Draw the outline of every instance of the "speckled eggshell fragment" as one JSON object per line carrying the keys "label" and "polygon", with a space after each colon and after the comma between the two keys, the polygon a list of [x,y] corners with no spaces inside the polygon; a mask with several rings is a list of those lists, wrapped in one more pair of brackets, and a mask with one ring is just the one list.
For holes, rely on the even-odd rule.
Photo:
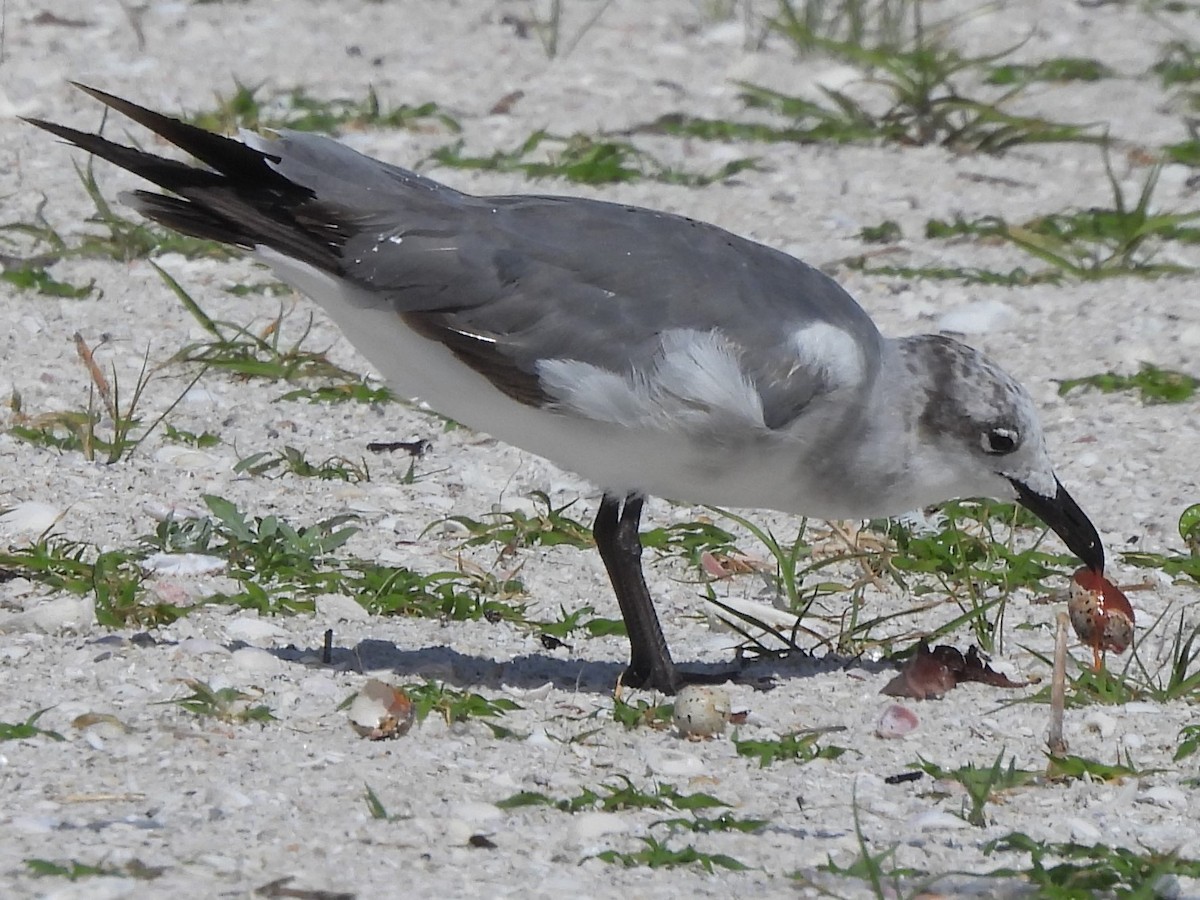
{"label": "speckled eggshell fragment", "polygon": [[688,685],[680,690],[675,698],[673,723],[684,737],[710,737],[723,733],[730,716],[731,705],[728,693],[721,688],[702,685]]}

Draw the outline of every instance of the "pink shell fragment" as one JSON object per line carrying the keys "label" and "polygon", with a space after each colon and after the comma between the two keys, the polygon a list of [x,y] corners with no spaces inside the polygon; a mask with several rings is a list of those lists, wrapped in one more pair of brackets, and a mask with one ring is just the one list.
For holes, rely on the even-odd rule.
{"label": "pink shell fragment", "polygon": [[883,712],[876,726],[875,734],[880,738],[893,739],[901,738],[915,730],[919,725],[919,720],[915,713],[900,704],[891,704]]}

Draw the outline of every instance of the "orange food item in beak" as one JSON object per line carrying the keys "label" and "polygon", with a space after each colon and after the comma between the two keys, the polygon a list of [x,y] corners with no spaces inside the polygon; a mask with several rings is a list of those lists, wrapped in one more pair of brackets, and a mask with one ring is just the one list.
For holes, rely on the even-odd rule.
{"label": "orange food item in beak", "polygon": [[1133,642],[1135,615],[1130,603],[1122,591],[1102,574],[1084,566],[1072,575],[1068,608],[1071,622],[1079,638],[1094,651],[1094,669],[1099,670],[1103,663],[1103,652],[1110,650],[1120,655]]}

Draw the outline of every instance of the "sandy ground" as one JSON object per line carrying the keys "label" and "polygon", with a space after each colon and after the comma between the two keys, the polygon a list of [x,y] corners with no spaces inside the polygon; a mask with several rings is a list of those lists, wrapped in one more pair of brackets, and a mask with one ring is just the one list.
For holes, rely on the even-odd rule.
{"label": "sandy ground", "polygon": [[[1069,712],[1071,752],[1110,762],[1126,755],[1154,773],[1119,783],[1073,783],[1022,790],[988,807],[989,825],[975,829],[956,816],[962,797],[937,794],[928,781],[884,783],[922,758],[950,768],[1011,755],[1022,768],[1042,767],[1047,709],[974,684],[938,703],[910,704],[922,724],[902,741],[875,737],[889,668],[865,661],[783,663],[773,692],[730,685],[733,707],[750,712],[740,736],[768,738],[801,728],[844,727],[827,740],[852,750],[837,759],[759,767],[725,739],[689,743],[670,731],[628,730],[611,720],[611,688],[626,653],[622,639],[575,640],[575,651],[546,651],[529,631],[498,623],[369,618],[338,597],[321,602],[318,614],[265,620],[220,606],[197,612],[141,642],[96,626],[83,611],[57,618],[30,615],[61,599],[19,579],[0,585],[0,722],[19,722],[48,707],[39,724],[65,736],[0,743],[0,895],[70,897],[242,896],[282,877],[298,888],[374,896],[642,897],[807,895],[797,871],[848,897],[868,888],[813,870],[829,858],[848,866],[859,854],[854,814],[873,853],[895,845],[894,863],[935,872],[981,873],[1029,859],[980,849],[1006,833],[1200,856],[1198,758],[1172,763],[1180,727],[1196,720],[1195,705],[1139,703]],[[540,126],[559,134],[621,129],[672,112],[739,118],[739,80],[797,92],[847,82],[843,66],[796,55],[774,36],[748,50],[743,19],[714,16],[702,2],[613,2],[571,53],[550,60],[533,34],[520,35],[525,2],[149,2],[143,5],[8,0],[0,87],[0,222],[29,221],[38,207],[70,240],[93,210],[74,172],[82,157],[14,119],[29,114],[95,128],[98,109],[66,82],[77,79],[166,111],[203,111],[238,83],[360,99],[371,84],[387,104],[435,102],[460,121],[470,151],[512,147]],[[156,435],[129,460],[108,467],[0,437],[0,507],[36,502],[64,511],[56,532],[100,547],[128,547],[155,525],[146,509],[219,494],[251,513],[307,522],[355,512],[364,526],[345,551],[429,571],[454,567],[455,534],[421,533],[438,518],[522,507],[538,489],[586,520],[597,499],[591,487],[535,458],[405,408],[272,402],[283,390],[208,375],[171,416],[176,428],[219,431],[223,445],[183,455]],[[981,329],[969,338],[1024,380],[1040,404],[1061,477],[1093,517],[1113,554],[1124,548],[1179,550],[1178,514],[1200,498],[1198,406],[1145,406],[1132,394],[1056,393],[1056,379],[1152,363],[1200,370],[1200,310],[1196,277],[1001,288],[840,274],[887,333],[925,332],[953,312]],[[925,220],[992,213],[1013,219],[1111,200],[1098,151],[1074,144],[1018,150],[998,158],[919,148],[746,145],[645,138],[643,146],[676,165],[708,171],[735,157],[758,156],[763,168],[701,190],[639,182],[594,190],[500,174],[424,169],[466,191],[584,193],[691,214],[821,263],[864,252],[859,228],[893,218],[903,229],[901,262],[1006,268],[1034,263],[1009,247],[923,240]],[[1114,136],[1149,148],[1185,138],[1180,102],[1145,73],[1170,39],[1200,38],[1196,13],[1148,15],[1142,4],[1043,4],[1028,0],[962,16],[972,3],[927,3],[927,19],[959,16],[952,42],[972,55],[1024,43],[1017,57],[1098,56],[1124,77],[1095,84],[1034,85],[1021,108],[1067,121],[1106,122]],[[147,262],[73,261],[54,266],[55,277],[103,290],[86,301],[54,299],[0,285],[3,351],[0,396],[18,390],[28,411],[78,408],[87,398],[71,335],[107,342],[100,360],[133,378],[144,354],[157,361],[202,335]],[[337,707],[369,674],[399,682],[434,678],[521,704],[503,720],[520,737],[501,739],[475,720],[447,726],[432,716],[399,741],[371,743],[356,736]],[[622,780],[710,793],[768,825],[758,833],[670,834],[657,811],[567,813],[539,806],[504,812],[495,803],[524,789],[561,799]],[[292,444],[313,457],[362,457],[368,440],[431,439],[417,483],[401,484],[407,459],[371,458],[372,481],[350,486],[297,478],[251,478],[231,472],[239,456]],[[584,604],[617,614],[596,554],[561,548],[520,553],[531,611],[547,618]],[[266,277],[247,261],[158,259],[215,318],[267,323],[279,301],[235,298],[224,287]],[[731,638],[706,626],[696,589],[668,564],[648,570],[677,658],[725,659]],[[182,678],[260,691],[278,719],[264,726],[212,724],[165,702],[185,694]],[[1044,678],[1054,608],[1017,599],[1006,620],[1005,671]],[[646,835],[739,859],[748,871],[623,867],[593,858],[603,850],[637,851]],[[410,166],[454,136],[429,129],[351,133],[343,138],[361,150]],[[36,858],[120,867],[133,860],[164,870],[156,880],[32,878],[23,861]],[[1133,597],[1142,622],[1198,600],[1196,588],[1156,579]],[[1187,168],[1165,167],[1154,202],[1167,211],[1196,208]],[[369,368],[318,314],[311,341],[346,367]],[[1121,182],[1134,196],[1147,171],[1125,145],[1112,162]],[[1017,893],[1019,885],[957,876],[946,892]],[[163,410],[183,385],[178,373],[151,383],[146,408]],[[688,521],[704,511],[650,503],[647,525]],[[325,628],[335,628],[335,668],[311,664]],[[571,37],[596,6],[567,2],[564,34]],[[133,179],[99,166],[103,194],[112,198]],[[72,728],[84,713],[114,715],[124,727]],[[724,588],[731,597],[756,597],[762,582],[745,577]],[[393,820],[371,818],[363,785],[376,793]],[[1183,878],[1163,891],[1200,897],[1200,883]],[[309,306],[301,299],[285,326],[298,335]],[[1200,265],[1200,255],[1170,248],[1163,259]],[[1003,304],[1003,315],[985,324],[978,304]],[[490,111],[512,91],[524,92],[506,113]],[[1114,561],[1118,581],[1143,578]],[[795,523],[763,515],[781,533]]]}

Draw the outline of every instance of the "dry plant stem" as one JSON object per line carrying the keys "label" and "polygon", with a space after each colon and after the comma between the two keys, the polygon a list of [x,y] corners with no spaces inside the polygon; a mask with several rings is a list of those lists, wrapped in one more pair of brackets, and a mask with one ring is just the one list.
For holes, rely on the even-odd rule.
{"label": "dry plant stem", "polygon": [[1068,750],[1068,745],[1063,735],[1063,725],[1065,701],[1067,647],[1069,618],[1066,612],[1060,612],[1057,617],[1057,627],[1054,663],[1051,686],[1050,721],[1047,743],[1052,756],[1064,756]]}
{"label": "dry plant stem", "polygon": [[615,702],[619,702],[623,700],[624,688],[623,680],[624,674],[623,670],[618,676],[613,689],[613,698]]}
{"label": "dry plant stem", "polygon": [[80,333],[76,332],[73,337],[78,355],[88,370],[89,374],[99,393],[109,415],[115,420],[117,416],[112,399],[110,386],[106,378],[96,362],[92,351]]}
{"label": "dry plant stem", "polygon": [[[826,524],[833,534],[839,538],[852,553],[859,554],[862,550],[862,543],[858,535],[852,535],[847,528],[834,521],[827,521]],[[880,576],[872,570],[867,560],[860,558],[858,561],[867,581],[881,591],[886,591],[887,587]]]}
{"label": "dry plant stem", "polygon": [[116,793],[98,792],[100,793],[76,794],[70,794],[61,798],[61,802],[70,803],[120,802],[125,803],[131,802],[135,803],[144,801],[146,795],[141,793]]}

